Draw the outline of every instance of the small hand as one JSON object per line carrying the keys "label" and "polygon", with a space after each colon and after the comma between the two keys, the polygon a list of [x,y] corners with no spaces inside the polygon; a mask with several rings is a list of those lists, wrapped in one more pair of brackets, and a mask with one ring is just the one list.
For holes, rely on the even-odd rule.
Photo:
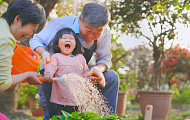
{"label": "small hand", "polygon": [[47,74],[48,75],[44,75],[44,80],[47,82],[51,82],[53,78],[53,75]]}

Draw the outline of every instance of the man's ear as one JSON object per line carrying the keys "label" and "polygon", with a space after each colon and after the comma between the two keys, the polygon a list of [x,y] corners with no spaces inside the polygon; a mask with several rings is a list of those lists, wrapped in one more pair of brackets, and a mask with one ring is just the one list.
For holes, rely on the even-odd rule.
{"label": "man's ear", "polygon": [[81,14],[79,17],[78,23],[82,22],[81,21]]}
{"label": "man's ear", "polygon": [[16,24],[21,20],[19,15],[15,16],[13,23]]}

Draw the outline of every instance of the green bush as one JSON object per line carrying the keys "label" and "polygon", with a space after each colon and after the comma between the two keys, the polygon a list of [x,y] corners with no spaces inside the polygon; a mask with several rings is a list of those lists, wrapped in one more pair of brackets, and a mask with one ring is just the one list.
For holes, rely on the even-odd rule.
{"label": "green bush", "polygon": [[181,116],[184,118],[188,117],[189,119],[190,117],[190,111],[184,111],[186,112],[182,112]]}
{"label": "green bush", "polygon": [[18,103],[19,105],[23,105],[28,102],[28,98],[29,96],[33,98],[35,98],[33,99],[37,102],[36,98],[38,98],[38,95],[37,86],[33,85],[29,85],[29,83],[21,83],[21,85],[18,97]]}
{"label": "green bush", "polygon": [[62,111],[63,115],[56,115],[55,117],[55,115],[50,119],[53,120],[139,120],[139,116],[126,116],[128,115],[117,116],[117,114],[107,115],[103,115],[99,113],[99,114],[91,112],[84,113],[78,112],[74,112],[70,114],[64,111]]}
{"label": "green bush", "polygon": [[190,104],[190,87],[186,86],[187,87],[181,87],[183,88],[179,89],[179,93],[181,94],[175,94],[177,93],[173,94],[172,100],[172,103],[176,105],[185,104]]}

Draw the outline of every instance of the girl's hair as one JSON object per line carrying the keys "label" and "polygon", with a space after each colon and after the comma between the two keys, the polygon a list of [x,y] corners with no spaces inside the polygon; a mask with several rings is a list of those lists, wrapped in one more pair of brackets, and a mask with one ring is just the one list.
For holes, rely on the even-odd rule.
{"label": "girl's hair", "polygon": [[81,53],[81,44],[75,32],[70,28],[62,28],[64,29],[60,29],[56,34],[54,38],[53,45],[54,54],[55,53],[61,53],[61,51],[59,47],[58,46],[60,37],[61,39],[63,35],[64,34],[69,34],[74,36],[76,43],[76,45],[72,53],[73,55],[77,55],[77,54]]}

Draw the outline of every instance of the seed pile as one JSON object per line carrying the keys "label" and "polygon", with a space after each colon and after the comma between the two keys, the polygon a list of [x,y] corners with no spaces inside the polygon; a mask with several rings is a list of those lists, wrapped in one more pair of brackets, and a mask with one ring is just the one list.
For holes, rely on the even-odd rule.
{"label": "seed pile", "polygon": [[67,74],[67,76],[65,78],[65,83],[63,84],[67,84],[71,93],[72,93],[75,101],[78,106],[78,111],[83,112],[89,112],[100,113],[104,115],[108,115],[112,113],[111,112],[110,108],[108,108],[107,102],[105,97],[100,93],[95,85],[90,82],[90,80],[80,76],[75,73],[69,73],[71,74]]}

